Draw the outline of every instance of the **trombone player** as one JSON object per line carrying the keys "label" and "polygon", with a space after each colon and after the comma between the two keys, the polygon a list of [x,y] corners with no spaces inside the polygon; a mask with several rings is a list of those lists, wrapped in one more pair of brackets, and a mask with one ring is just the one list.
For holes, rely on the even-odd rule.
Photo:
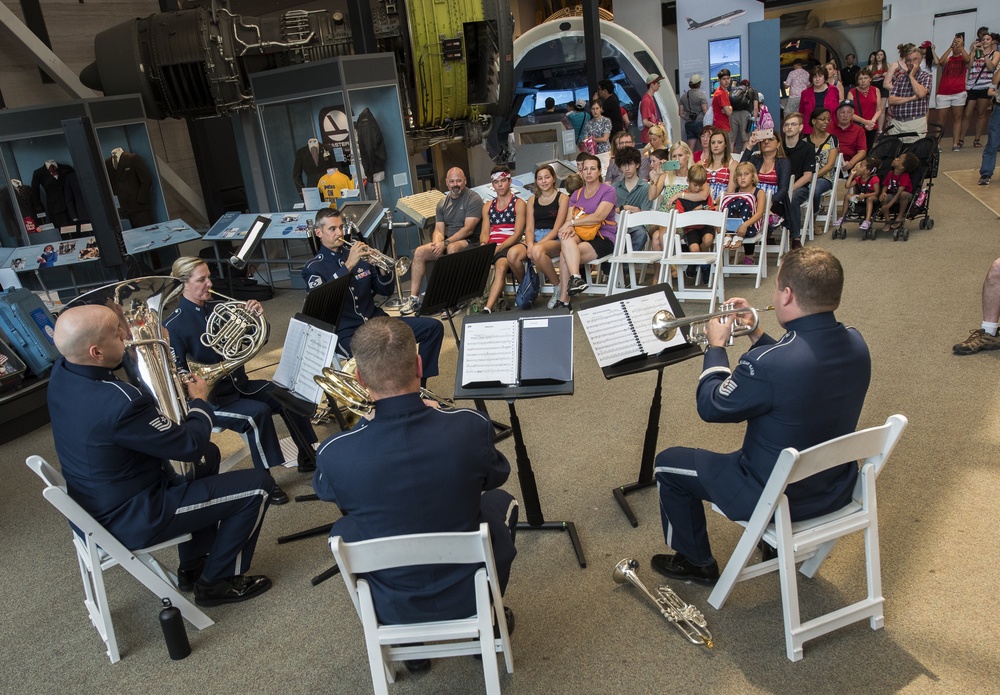
{"label": "trombone player", "polygon": [[[290,431],[298,431],[294,441],[310,445],[318,441],[308,417],[288,409],[273,396],[274,384],[264,380],[249,380],[242,366],[218,382],[211,397],[218,426],[247,435],[254,468],[265,470],[283,465],[285,461],[272,417],[275,412],[281,416]],[[191,257],[181,257],[174,262],[170,275],[184,282],[179,307],[163,322],[170,335],[171,346],[178,369],[188,369],[188,358],[209,365],[219,363],[224,358],[201,342],[212,307],[213,297],[209,267],[203,259]],[[305,450],[299,444],[298,463],[300,472],[312,472],[315,468],[313,453]],[[272,504],[280,505],[288,502],[287,495],[276,482],[269,496]],[[263,314],[263,307],[255,299],[246,303],[246,311]]]}
{"label": "trombone player", "polygon": [[[372,318],[387,315],[375,303],[375,295],[391,296],[395,288],[394,275],[375,267],[365,259],[370,248],[360,240],[355,240],[349,249],[345,245],[345,219],[341,211],[325,208],[317,212],[315,222],[315,233],[321,245],[319,253],[302,267],[302,275],[309,290],[349,273],[353,275],[337,329],[338,346],[351,355],[351,342],[356,330]],[[426,385],[426,380],[438,374],[438,361],[445,328],[437,319],[418,317],[403,317],[402,321],[413,331],[423,365],[422,385]]]}
{"label": "trombone player", "polygon": [[[840,303],[844,277],[841,263],[827,251],[813,246],[797,249],[784,256],[776,280],[773,299],[776,317],[786,333],[777,341],[758,327],[748,335],[752,346],[732,369],[725,348],[735,321],[711,320],[706,329],[709,344],[697,389],[697,410],[705,422],[748,422],[742,447],[733,453],[716,453],[702,449],[672,447],[656,455],[656,470],[665,542],[676,554],[654,554],[650,565],[666,577],[713,585],[720,574],[708,540],[703,500],[713,502],[732,520],[749,520],[781,450],[789,446],[800,450],[855,431],[870,380],[871,364],[868,348],[859,332],[838,322],[833,313]],[[851,498],[858,470],[854,461],[797,482],[787,490],[792,520],[810,519],[842,508]],[[732,298],[737,309],[750,307],[744,298]]]}

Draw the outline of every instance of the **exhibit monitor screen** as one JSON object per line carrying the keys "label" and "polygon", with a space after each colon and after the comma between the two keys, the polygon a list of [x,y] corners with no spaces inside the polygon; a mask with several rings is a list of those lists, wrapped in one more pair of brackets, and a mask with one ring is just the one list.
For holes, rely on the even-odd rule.
{"label": "exhibit monitor screen", "polygon": [[718,72],[724,68],[729,70],[733,80],[733,84],[737,84],[742,79],[741,60],[741,38],[737,36],[728,38],[713,40],[709,40],[709,70],[711,89],[714,93],[719,83],[717,76]]}

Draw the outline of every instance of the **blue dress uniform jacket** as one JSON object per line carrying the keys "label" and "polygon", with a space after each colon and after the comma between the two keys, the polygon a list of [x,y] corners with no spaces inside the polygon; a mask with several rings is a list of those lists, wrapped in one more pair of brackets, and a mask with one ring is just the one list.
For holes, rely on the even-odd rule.
{"label": "blue dress uniform jacket", "polygon": [[[392,274],[383,275],[363,259],[356,265],[337,329],[338,345],[350,354],[350,344],[354,333],[360,325],[377,316],[386,316],[385,312],[374,304],[375,295],[391,296],[396,285]],[[438,360],[444,333],[443,324],[435,319],[420,317],[400,317],[414,332],[423,366],[423,376],[429,378],[439,374]],[[343,247],[335,250],[322,246],[318,254],[302,267],[302,276],[310,290],[328,281],[342,277],[349,271],[346,265],[349,250]]]}
{"label": "blue dress uniform jacket", "polygon": [[[516,522],[516,501],[506,491],[496,489],[508,479],[511,465],[493,444],[493,429],[488,419],[475,410],[440,410],[427,407],[416,392],[376,401],[374,419],[361,421],[351,430],[335,435],[320,445],[314,487],[320,499],[335,502],[346,515],[334,524],[330,535],[340,535],[348,542],[405,534],[475,531],[483,520],[489,524],[500,588],[506,585],[515,551],[511,530]],[[382,622],[394,624],[467,617],[476,611],[472,579],[476,569],[468,566],[436,565],[384,571],[368,576],[377,613]]]}
{"label": "blue dress uniform jacket", "polygon": [[169,521],[173,511],[165,499],[177,476],[165,456],[181,461],[196,462],[208,448],[213,422],[212,407],[201,400],[191,401],[188,418],[182,425],[176,425],[160,415],[148,394],[119,380],[106,368],[76,365],[60,357],[53,367],[49,384],[49,407],[56,449],[70,496],[129,548],[143,547]]}
{"label": "blue dress uniform jacket", "polygon": [[[208,555],[200,580],[208,584],[248,571],[274,480],[265,471],[245,470],[218,475],[219,450],[209,442],[213,423],[212,406],[198,399],[190,401],[188,418],[178,425],[159,415],[151,395],[117,379],[108,368],[77,365],[59,357],[52,370],[49,386],[49,406],[55,445],[70,496],[128,548],[137,550],[190,532],[192,539],[177,546],[181,567],[188,568]],[[174,472],[167,458],[197,463],[204,454],[206,462],[195,468],[198,478],[190,482]]]}
{"label": "blue dress uniform jacket", "polygon": [[[282,465],[285,461],[271,415],[278,412],[290,430],[294,429],[299,435],[300,456],[305,456],[301,446],[314,444],[318,440],[308,418],[286,408],[272,396],[275,386],[264,380],[249,380],[242,366],[229,375],[218,381],[210,396],[216,407],[216,422],[221,427],[246,434],[255,468],[264,469]],[[217,302],[207,302],[203,307],[181,296],[178,308],[163,322],[169,334],[171,347],[177,367],[188,370],[188,359],[205,364],[217,364],[223,358],[213,349],[202,344],[201,337],[205,332],[207,320]]]}
{"label": "blue dress uniform jacket", "polygon": [[[712,500],[731,520],[749,520],[781,450],[789,446],[801,450],[856,430],[871,376],[871,361],[868,349],[859,332],[836,321],[832,311],[802,317],[787,323],[787,333],[778,341],[765,334],[748,352],[741,356],[735,370],[730,369],[725,348],[708,347],[697,391],[698,413],[707,422],[748,422],[742,449],[731,454],[719,454],[696,449],[671,448],[657,456],[657,478],[660,484],[665,537],[669,545],[699,565],[711,562],[700,499]],[[787,488],[792,520],[811,518],[843,507],[850,500],[858,470],[853,461],[811,477]],[[688,510],[688,498],[699,500]]]}

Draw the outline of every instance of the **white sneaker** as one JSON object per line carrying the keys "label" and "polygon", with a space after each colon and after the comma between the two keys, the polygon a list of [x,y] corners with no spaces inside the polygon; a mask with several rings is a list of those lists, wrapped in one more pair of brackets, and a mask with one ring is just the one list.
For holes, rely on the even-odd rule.
{"label": "white sneaker", "polygon": [[400,309],[400,315],[405,316],[411,315],[416,313],[420,310],[422,303],[419,297],[409,296]]}
{"label": "white sneaker", "polygon": [[555,309],[559,301],[559,295],[555,292],[547,303],[547,309]]}

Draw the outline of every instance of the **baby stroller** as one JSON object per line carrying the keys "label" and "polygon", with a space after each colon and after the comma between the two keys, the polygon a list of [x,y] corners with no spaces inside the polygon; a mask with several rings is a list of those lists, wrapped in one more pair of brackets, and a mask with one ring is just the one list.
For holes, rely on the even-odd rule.
{"label": "baby stroller", "polygon": [[911,176],[914,192],[905,215],[901,216],[901,224],[893,233],[893,241],[900,239],[907,241],[910,234],[905,225],[906,220],[919,219],[919,229],[933,229],[934,221],[930,216],[930,202],[933,180],[937,173],[938,168],[940,151],[938,145],[938,138],[933,135],[929,135],[916,141],[908,146],[905,151],[914,154],[919,161],[919,165]]}
{"label": "baby stroller", "polygon": [[[904,149],[904,143],[896,136],[887,136],[883,135],[873,145],[869,157],[879,158],[880,164],[876,172],[878,178],[881,182],[890,169],[892,162]],[[865,219],[865,206],[863,202],[850,204],[846,214],[838,227],[834,229],[832,235],[834,239],[841,238],[846,239],[847,234],[844,224],[848,222],[859,223]],[[877,231],[874,223],[880,216],[876,205],[876,211],[872,221],[872,226],[867,230],[863,230],[863,239],[875,239]]]}

